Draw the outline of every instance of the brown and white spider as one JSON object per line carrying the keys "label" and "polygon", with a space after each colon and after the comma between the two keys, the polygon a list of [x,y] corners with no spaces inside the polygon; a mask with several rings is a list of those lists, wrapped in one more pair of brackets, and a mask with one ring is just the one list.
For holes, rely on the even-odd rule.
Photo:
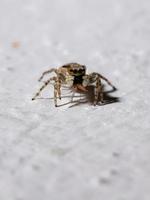
{"label": "brown and white spider", "polygon": [[95,72],[88,74],[86,74],[86,66],[76,63],[70,63],[57,68],[53,68],[49,70],[44,72],[40,78],[39,81],[41,81],[46,74],[53,72],[55,72],[56,76],[54,76],[45,81],[44,84],[35,95],[32,99],[33,100],[34,100],[39,96],[41,92],[46,86],[52,82],[54,83],[54,101],[56,108],[57,106],[57,98],[61,99],[61,86],[64,85],[68,86],[71,89],[76,92],[84,93],[88,92],[88,86],[93,85],[94,85],[94,105],[97,105],[100,97],[100,102],[103,103],[103,93],[104,93],[101,81],[101,79],[105,80],[114,90],[116,90],[115,86],[112,85],[110,81],[100,74]]}

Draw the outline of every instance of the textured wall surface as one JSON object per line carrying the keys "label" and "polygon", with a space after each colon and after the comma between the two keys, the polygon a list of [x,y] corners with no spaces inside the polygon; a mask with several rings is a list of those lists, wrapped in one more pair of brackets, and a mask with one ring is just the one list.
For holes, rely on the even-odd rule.
{"label": "textured wall surface", "polygon": [[[150,200],[150,102],[149,84],[150,72],[150,0],[23,0],[0,0],[0,131],[0,200],[7,200],[126,200]],[[89,72],[95,71],[103,73],[119,90],[108,95],[120,98],[120,102],[94,107],[88,103],[80,104],[71,107],[70,104],[55,108],[53,102],[49,97],[53,97],[53,88],[50,86],[42,92],[42,98],[32,102],[31,98],[41,84],[36,81],[43,71],[51,67],[59,66],[69,62],[78,62],[87,65]],[[68,90],[63,93],[68,95]]]}

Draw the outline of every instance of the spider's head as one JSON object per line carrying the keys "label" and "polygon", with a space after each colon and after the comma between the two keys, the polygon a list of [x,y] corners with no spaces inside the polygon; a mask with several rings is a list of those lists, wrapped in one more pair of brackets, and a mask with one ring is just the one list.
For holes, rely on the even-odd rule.
{"label": "spider's head", "polygon": [[75,63],[71,63],[69,68],[68,69],[69,74],[72,76],[77,76],[75,77],[80,76],[84,76],[86,72],[86,67],[83,65],[82,65]]}

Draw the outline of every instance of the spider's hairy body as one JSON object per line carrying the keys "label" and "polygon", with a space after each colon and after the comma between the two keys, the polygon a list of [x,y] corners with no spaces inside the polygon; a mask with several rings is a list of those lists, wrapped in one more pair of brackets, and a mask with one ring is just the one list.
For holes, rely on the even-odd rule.
{"label": "spider's hairy body", "polygon": [[100,101],[103,102],[103,88],[101,83],[101,79],[105,80],[114,90],[116,88],[104,77],[98,73],[92,72],[94,73],[88,74],[86,74],[86,66],[76,63],[70,63],[57,68],[53,68],[43,73],[39,80],[40,81],[43,79],[44,75],[53,72],[57,75],[50,78],[49,78],[32,99],[33,100],[35,100],[36,97],[39,96],[40,92],[52,81],[54,81],[54,98],[55,106],[57,106],[57,98],[61,99],[61,86],[64,85],[65,85],[77,92],[88,92],[87,87],[94,84],[95,86],[94,100],[94,104],[95,106],[98,102],[99,95],[100,97]]}
{"label": "spider's hairy body", "polygon": [[85,75],[86,67],[82,65],[75,63],[70,63],[68,64],[61,66],[63,67],[58,68],[57,73],[58,71],[59,76],[65,77],[64,78],[64,84],[68,84],[72,83],[72,85],[78,84],[82,84],[83,80],[83,76]]}

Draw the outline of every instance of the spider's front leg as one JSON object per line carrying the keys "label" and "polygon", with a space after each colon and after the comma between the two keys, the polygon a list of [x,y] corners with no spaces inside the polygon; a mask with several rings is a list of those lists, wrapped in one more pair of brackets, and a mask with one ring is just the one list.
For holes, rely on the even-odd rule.
{"label": "spider's front leg", "polygon": [[90,74],[89,74],[88,78],[89,80],[89,84],[95,84],[94,93],[94,106],[96,106],[99,100],[99,96],[100,98],[100,102],[102,103],[104,102],[103,95],[103,87],[101,81],[101,79],[99,75],[100,74],[94,73]]}
{"label": "spider's front leg", "polygon": [[57,104],[57,95],[61,101],[61,79],[57,77],[54,84],[54,99],[55,107],[59,106]]}
{"label": "spider's front leg", "polygon": [[96,82],[95,89],[95,93],[94,106],[96,106],[99,100],[99,96],[100,98],[100,102],[103,103],[104,102],[103,97],[103,88],[100,77],[99,77],[97,74],[95,78],[96,78],[95,84]]}
{"label": "spider's front leg", "polygon": [[44,82],[44,84],[35,95],[32,99],[33,100],[34,100],[39,96],[42,91],[52,80],[55,81],[56,77],[53,77],[48,80]]}
{"label": "spider's front leg", "polygon": [[114,91],[118,89],[108,80],[108,79],[101,75],[102,74],[97,73],[101,79],[105,80],[113,89]]}
{"label": "spider's front leg", "polygon": [[57,69],[55,68],[51,68],[53,69],[48,70],[44,72],[43,72],[42,76],[37,80],[40,81],[44,78],[44,77],[46,74],[54,72],[57,74]]}

